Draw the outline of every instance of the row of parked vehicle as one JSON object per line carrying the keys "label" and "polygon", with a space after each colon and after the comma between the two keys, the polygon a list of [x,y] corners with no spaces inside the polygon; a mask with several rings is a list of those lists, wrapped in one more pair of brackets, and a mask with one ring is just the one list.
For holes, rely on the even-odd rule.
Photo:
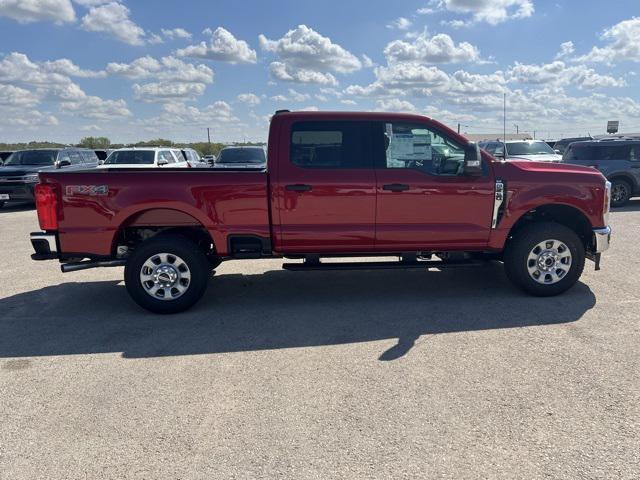
{"label": "row of parked vehicle", "polygon": [[34,202],[34,187],[38,180],[39,173],[62,169],[71,171],[76,170],[98,169],[107,171],[125,168],[215,168],[223,169],[234,168],[262,169],[266,167],[266,156],[264,147],[246,147],[235,146],[222,149],[218,156],[211,155],[204,157],[194,149],[180,149],[163,147],[126,148],[111,150],[93,150],[73,147],[65,148],[34,149],[11,152],[2,152],[2,166],[0,166],[0,209],[7,201],[26,202]]}
{"label": "row of parked vehicle", "polygon": [[522,160],[555,162],[593,167],[600,171],[612,184],[611,201],[612,207],[621,207],[628,203],[633,196],[640,196],[640,138],[634,137],[622,137],[593,139],[589,137],[562,139],[554,143],[553,148],[546,142],[538,140],[487,141],[479,143],[480,147],[495,157],[507,160]]}

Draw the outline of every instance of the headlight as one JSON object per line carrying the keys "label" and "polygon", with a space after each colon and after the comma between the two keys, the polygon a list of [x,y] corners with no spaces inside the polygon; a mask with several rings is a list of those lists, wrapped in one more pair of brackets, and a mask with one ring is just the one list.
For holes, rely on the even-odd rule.
{"label": "headlight", "polygon": [[22,181],[26,183],[38,183],[39,181],[39,175],[37,174],[30,174],[22,177]]}
{"label": "headlight", "polygon": [[607,181],[606,180],[605,185],[604,205],[603,208],[603,218],[605,223],[604,227],[609,225],[610,210],[611,196],[611,182]]}

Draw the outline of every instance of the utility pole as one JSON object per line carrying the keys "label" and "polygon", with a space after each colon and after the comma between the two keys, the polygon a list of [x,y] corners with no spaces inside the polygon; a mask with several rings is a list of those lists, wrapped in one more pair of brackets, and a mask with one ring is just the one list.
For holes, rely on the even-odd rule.
{"label": "utility pole", "polygon": [[514,125],[515,129],[516,127],[516,134],[519,134],[519,125],[515,124]]}
{"label": "utility pole", "polygon": [[207,129],[208,142],[209,146],[211,144],[210,133],[210,129],[208,126]]}
{"label": "utility pole", "polygon": [[506,140],[506,93],[504,93],[503,96],[503,142],[507,141]]}
{"label": "utility pole", "polygon": [[460,134],[461,125],[459,122],[457,125],[457,133]]}

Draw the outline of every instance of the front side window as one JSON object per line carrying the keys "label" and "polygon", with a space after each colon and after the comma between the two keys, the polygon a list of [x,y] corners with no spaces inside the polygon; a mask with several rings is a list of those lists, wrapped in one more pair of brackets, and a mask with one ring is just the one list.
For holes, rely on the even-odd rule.
{"label": "front side window", "polygon": [[169,163],[175,163],[176,161],[175,159],[170,151],[160,151],[158,154],[158,159],[161,160],[165,160]]}
{"label": "front side window", "polygon": [[432,175],[461,175],[464,170],[464,163],[465,151],[463,146],[446,136],[423,125],[406,123],[384,123],[385,167],[389,169],[417,169]]}
{"label": "front side window", "polygon": [[69,153],[69,157],[73,165],[81,165],[83,162],[82,158],[79,152],[75,151],[70,151]]}
{"label": "front side window", "polygon": [[367,153],[370,142],[370,124],[366,122],[344,121],[336,121],[334,122],[300,122],[293,125],[291,135],[291,162],[295,165],[304,168],[346,169],[373,168],[372,157]]}
{"label": "front side window", "polygon": [[593,147],[587,145],[571,144],[564,152],[563,161],[589,161],[593,160]]}

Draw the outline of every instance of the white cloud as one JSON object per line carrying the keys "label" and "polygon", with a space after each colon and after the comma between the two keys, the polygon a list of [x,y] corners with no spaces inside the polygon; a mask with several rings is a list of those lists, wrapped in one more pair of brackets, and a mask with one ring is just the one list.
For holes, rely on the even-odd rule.
{"label": "white cloud", "polygon": [[339,102],[345,105],[352,106],[358,105],[357,104],[357,102],[353,100],[349,99],[344,99]]}
{"label": "white cloud", "polygon": [[605,47],[593,47],[591,51],[585,55],[577,58],[576,61],[587,62],[603,62],[608,64],[619,61],[629,61],[640,62],[640,17],[635,17],[623,21],[605,30],[601,37],[602,40],[610,42]]}
{"label": "white cloud", "polygon": [[408,30],[413,24],[412,21],[405,17],[400,17],[390,22],[387,26],[387,28],[392,29],[404,30]]}
{"label": "white cloud", "polygon": [[362,69],[362,62],[352,53],[305,25],[299,25],[296,29],[288,31],[283,37],[277,40],[271,40],[261,34],[258,39],[262,50],[275,54],[279,60],[271,64],[270,71],[272,78],[277,80],[301,83],[312,83],[328,85],[336,85],[337,81],[333,73],[347,74]]}
{"label": "white cloud", "polygon": [[214,73],[212,69],[203,64],[191,64],[172,56],[167,56],[159,60],[149,56],[145,56],[137,59],[128,64],[124,63],[109,63],[106,68],[106,72],[110,74],[124,77],[133,80],[154,80],[148,83],[141,84],[137,83],[133,85],[134,98],[149,103],[162,103],[170,101],[193,99],[203,94],[207,85],[213,83]]}
{"label": "white cloud", "polygon": [[531,64],[523,64],[517,63],[511,68],[507,72],[511,80],[523,84],[539,84],[563,86],[568,85],[574,85],[582,88],[589,89],[609,87],[622,87],[627,84],[623,78],[618,79],[608,75],[603,75],[598,73],[594,70],[583,65],[569,66],[562,61],[557,60],[551,63],[539,65]]}
{"label": "white cloud", "polygon": [[101,71],[95,71],[82,69],[76,65],[69,59],[60,59],[53,61],[47,61],[42,64],[44,69],[49,72],[57,73],[71,77],[86,78],[96,78],[105,76],[107,72]]}
{"label": "white cloud", "polygon": [[71,101],[66,101],[61,103],[61,107],[63,111],[86,118],[105,120],[111,120],[128,117],[132,115],[127,106],[125,100],[106,100],[96,96],[85,95],[83,91],[81,96]]}
{"label": "white cloud", "polygon": [[25,107],[34,107],[40,102],[40,98],[33,92],[24,88],[19,87],[12,85],[6,85],[0,84],[0,106]]}
{"label": "white cloud", "polygon": [[218,27],[215,31],[206,30],[204,31],[210,33],[211,37],[208,43],[204,41],[196,45],[191,45],[183,49],[176,50],[178,56],[210,59],[232,63],[256,63],[257,59],[256,51],[250,48],[249,44],[245,41],[237,39],[234,35],[222,27]]}
{"label": "white cloud", "polygon": [[563,42],[560,46],[560,50],[557,54],[555,58],[558,59],[566,57],[574,53],[575,49],[574,45],[572,41],[566,41],[568,42]]}
{"label": "white cloud", "polygon": [[82,28],[87,31],[107,33],[116,39],[127,44],[139,46],[144,44],[146,40],[146,35],[144,30],[129,18],[130,10],[125,6],[118,2],[112,2],[105,4],[91,7],[89,11],[82,19]]}
{"label": "white cloud", "polygon": [[57,23],[72,22],[76,20],[75,12],[70,0],[0,0],[0,16],[8,17],[22,23],[41,21],[52,21]]}
{"label": "white cloud", "polygon": [[410,101],[395,99],[381,99],[376,102],[377,110],[391,112],[409,112],[413,113],[416,112],[416,107]]}
{"label": "white cloud", "polygon": [[163,36],[169,39],[192,39],[192,34],[186,30],[178,27],[179,28],[167,29],[160,29]]}
{"label": "white cloud", "polygon": [[339,83],[331,73],[324,73],[313,70],[294,68],[282,62],[271,62],[269,69],[271,78],[281,81],[299,83],[308,83],[326,85],[336,85]]}
{"label": "white cloud", "polygon": [[480,54],[477,48],[468,42],[461,42],[456,45],[452,38],[446,34],[438,34],[431,37],[425,32],[416,38],[411,43],[401,40],[397,40],[390,43],[385,48],[384,53],[389,62],[407,62],[444,63],[475,62],[480,61]]}
{"label": "white cloud", "polygon": [[243,93],[245,94],[240,94],[237,96],[237,100],[248,105],[252,106],[259,105],[261,102],[261,98],[256,95],[252,93]]}
{"label": "white cloud", "polygon": [[[510,19],[516,19],[530,17],[534,12],[534,5],[532,0],[436,0],[432,2],[434,6],[451,12],[471,15],[472,22],[485,22],[491,25],[496,25]],[[463,26],[465,22],[458,20],[458,23],[451,26]]]}
{"label": "white cloud", "polygon": [[200,83],[185,83],[163,82],[152,82],[143,84],[133,84],[133,94],[136,99],[148,103],[156,103],[171,102],[187,100],[192,100],[203,94],[207,85]]}
{"label": "white cloud", "polygon": [[24,54],[13,52],[0,60],[0,85],[5,92],[12,91],[15,98],[13,103],[17,101],[30,105],[38,105],[44,101],[56,102],[62,111],[69,112],[88,118],[119,118],[131,115],[124,100],[106,100],[96,96],[87,95],[78,85],[71,80],[70,76],[89,78],[104,75],[104,72],[95,72],[82,69],[67,59],[62,59],[38,63],[32,61]]}
{"label": "white cloud", "polygon": [[288,96],[282,95],[283,94],[276,95],[271,97],[271,100],[278,102],[298,102],[296,103],[304,102],[310,99],[311,95],[304,93],[299,92],[292,88],[288,88]]}

